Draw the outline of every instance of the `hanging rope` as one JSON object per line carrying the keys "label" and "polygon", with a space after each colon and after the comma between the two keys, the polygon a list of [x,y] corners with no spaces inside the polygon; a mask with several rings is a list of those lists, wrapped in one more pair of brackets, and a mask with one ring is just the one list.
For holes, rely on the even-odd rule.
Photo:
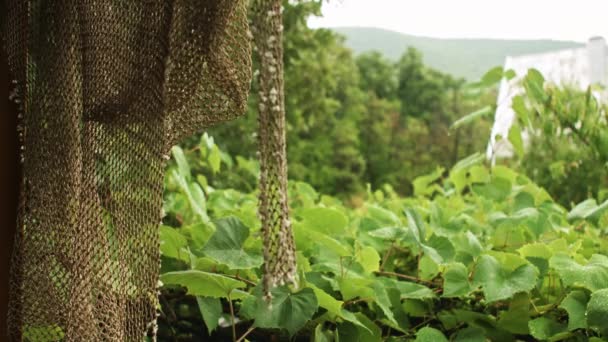
{"label": "hanging rope", "polygon": [[295,249],[289,214],[287,191],[287,171],[283,74],[282,19],[281,0],[254,0],[252,4],[252,16],[253,22],[251,26],[255,47],[260,63],[258,80],[259,86],[259,114],[258,118],[259,128],[260,177],[259,214],[261,218],[264,242],[264,288],[266,296],[270,298],[270,290],[275,286],[290,283],[296,284],[296,266]]}

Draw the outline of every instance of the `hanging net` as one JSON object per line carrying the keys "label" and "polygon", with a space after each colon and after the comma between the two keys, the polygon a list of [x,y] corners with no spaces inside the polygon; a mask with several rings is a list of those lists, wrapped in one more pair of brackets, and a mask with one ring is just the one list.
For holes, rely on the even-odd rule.
{"label": "hanging net", "polygon": [[[156,317],[159,258],[158,226],[161,216],[164,167],[170,147],[182,138],[213,124],[233,118],[244,112],[250,80],[250,43],[247,33],[246,0],[186,0],[162,1],[68,0],[64,1],[8,0],[2,12],[2,37],[12,74],[18,85],[21,114],[23,177],[19,210],[19,228],[12,265],[9,329],[13,340],[44,341],[140,341]],[[277,157],[268,149],[284,152],[284,138],[274,137],[261,150],[266,159],[264,188],[281,200],[262,201],[262,213],[273,217],[269,231],[276,228],[286,200],[279,194],[285,186],[284,178],[273,179],[285,169],[284,159],[276,166],[268,166]],[[267,263],[268,270],[285,269],[281,263]],[[270,116],[260,121],[275,123]]]}
{"label": "hanging net", "polygon": [[267,298],[272,287],[289,283],[296,283],[296,263],[294,242],[289,217],[287,193],[287,170],[283,72],[282,19],[281,0],[254,0],[251,7],[252,21],[251,29],[260,66],[258,75],[259,93],[258,123],[259,127],[260,183],[259,215],[261,219],[264,242],[264,288]]}

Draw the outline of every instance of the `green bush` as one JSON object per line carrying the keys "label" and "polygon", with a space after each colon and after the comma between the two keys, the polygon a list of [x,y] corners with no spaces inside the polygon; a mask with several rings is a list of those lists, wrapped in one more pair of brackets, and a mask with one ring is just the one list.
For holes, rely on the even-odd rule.
{"label": "green bush", "polygon": [[[260,281],[262,265],[260,227],[256,214],[257,193],[210,187],[206,178],[191,171],[198,168],[206,172],[237,173],[238,165],[211,156],[217,148],[206,140],[199,150],[184,153],[178,146],[173,151],[174,160],[167,172],[165,210],[167,215],[161,228],[163,311],[159,333],[161,339],[176,339],[177,335],[202,339],[210,331],[210,341],[229,340],[245,335],[252,341],[288,340],[290,336],[312,341],[462,341],[557,340],[600,341],[608,336],[605,323],[608,319],[608,264],[606,232],[608,202],[598,205],[592,200],[582,202],[569,212],[553,201],[547,192],[519,173],[502,166],[490,170],[482,164],[483,156],[475,155],[458,163],[447,173],[440,170],[414,181],[416,197],[400,198],[390,187],[368,192],[360,207],[351,209],[335,198],[318,193],[308,184],[296,181],[289,184],[293,227],[297,248],[299,286],[275,288],[270,306],[261,297]],[[182,287],[187,290],[189,300],[176,301],[172,295]],[[205,327],[191,323],[204,320]]]}

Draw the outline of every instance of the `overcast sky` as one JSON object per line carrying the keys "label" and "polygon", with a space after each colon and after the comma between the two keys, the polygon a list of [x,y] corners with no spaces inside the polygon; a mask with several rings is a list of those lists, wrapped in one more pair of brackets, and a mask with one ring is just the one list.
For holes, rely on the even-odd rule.
{"label": "overcast sky", "polygon": [[325,4],[323,9],[324,17],[311,19],[309,24],[313,27],[362,26],[383,28],[409,34],[443,38],[483,38],[528,39],[546,38],[558,40],[586,41],[590,36],[601,35],[608,39],[608,0],[330,0],[330,4]]}

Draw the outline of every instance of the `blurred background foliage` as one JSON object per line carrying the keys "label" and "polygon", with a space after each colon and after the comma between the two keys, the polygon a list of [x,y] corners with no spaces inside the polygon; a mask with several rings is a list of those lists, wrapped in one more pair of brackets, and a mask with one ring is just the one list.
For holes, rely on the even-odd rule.
{"label": "blurred background foliage", "polygon": [[[400,195],[412,194],[412,179],[435,169],[438,165],[448,168],[461,158],[484,148],[487,141],[491,124],[490,117],[448,134],[448,128],[452,122],[476,108],[495,103],[495,92],[491,89],[482,94],[468,95],[465,82],[433,69],[423,63],[422,55],[414,49],[407,50],[397,62],[392,62],[375,51],[355,56],[345,44],[343,37],[332,31],[324,29],[312,29],[307,26],[307,17],[320,13],[321,1],[296,2],[284,2],[285,76],[289,171],[290,179],[309,183],[321,192],[355,200],[365,189],[367,183],[376,188],[390,183]],[[229,154],[246,158],[255,157],[257,97],[256,84],[253,84],[247,115],[237,120],[214,128],[209,131],[221,148]]]}

